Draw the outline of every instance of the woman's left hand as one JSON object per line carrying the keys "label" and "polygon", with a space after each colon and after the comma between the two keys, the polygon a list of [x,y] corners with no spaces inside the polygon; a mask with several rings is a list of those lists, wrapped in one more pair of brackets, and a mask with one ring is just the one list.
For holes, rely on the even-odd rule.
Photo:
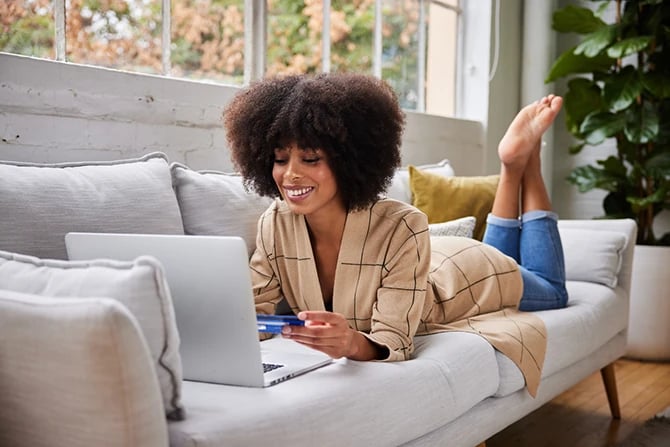
{"label": "woman's left hand", "polygon": [[298,314],[298,318],[306,322],[305,326],[286,325],[282,330],[282,336],[322,352],[334,358],[346,357],[357,360],[370,360],[377,357],[377,349],[365,336],[350,328],[344,316],[340,314],[326,311],[303,311]]}

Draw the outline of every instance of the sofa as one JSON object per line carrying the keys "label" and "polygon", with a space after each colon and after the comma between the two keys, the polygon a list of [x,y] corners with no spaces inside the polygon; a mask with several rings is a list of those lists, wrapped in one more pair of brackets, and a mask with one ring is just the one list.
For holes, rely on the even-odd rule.
{"label": "sofa", "polygon": [[[165,275],[156,259],[68,261],[63,238],[70,231],[219,235],[239,235],[253,251],[256,219],[270,201],[246,190],[240,176],[214,171],[196,171],[159,153],[150,153],[138,158],[103,162],[46,164],[0,161],[0,442],[1,446],[173,446],[177,447],[294,445],[409,446],[475,446],[600,369],[614,418],[619,417],[613,362],[625,353],[631,274],[636,227],[632,220],[559,220],[568,277],[569,304],[566,309],[537,312],[547,327],[547,350],[537,396],[530,396],[518,367],[476,334],[452,332],[416,337],[413,359],[401,363],[359,362],[345,359],[271,387],[259,389],[183,380],[178,331]],[[418,197],[435,197],[432,208],[446,208],[460,197],[469,203],[478,202],[450,180],[460,180],[447,160],[435,164],[398,169],[387,195],[411,203]],[[475,217],[454,215],[452,221],[430,223],[435,236],[473,234]],[[307,349],[289,341],[276,338],[265,342],[290,350]]]}

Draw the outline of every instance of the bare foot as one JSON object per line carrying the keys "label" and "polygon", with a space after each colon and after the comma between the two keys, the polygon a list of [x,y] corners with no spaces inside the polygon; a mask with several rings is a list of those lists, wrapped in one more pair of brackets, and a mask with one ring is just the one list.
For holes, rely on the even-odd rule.
{"label": "bare foot", "polygon": [[512,169],[523,169],[532,153],[540,150],[541,137],[553,122],[562,106],[562,98],[551,94],[525,107],[518,113],[501,140],[498,147],[499,158],[503,164]]}

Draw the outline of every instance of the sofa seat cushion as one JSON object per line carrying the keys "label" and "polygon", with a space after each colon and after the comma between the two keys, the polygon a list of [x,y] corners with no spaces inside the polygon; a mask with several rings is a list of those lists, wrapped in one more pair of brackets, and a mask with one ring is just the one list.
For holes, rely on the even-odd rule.
{"label": "sofa seat cushion", "polygon": [[[187,409],[185,420],[168,424],[172,447],[197,445],[201,447],[225,445],[267,446],[270,439],[273,445],[361,446],[402,444],[437,428],[454,419],[494,392],[498,386],[498,373],[493,348],[478,335],[452,332],[416,337],[415,359],[403,362],[359,362],[341,359],[328,366],[265,389],[257,389],[190,382],[184,382],[183,400]],[[274,339],[262,343],[292,343],[286,340]]]}
{"label": "sofa seat cushion", "polygon": [[183,410],[180,400],[182,377],[182,366],[179,351],[179,339],[171,296],[161,265],[152,257],[142,256],[131,262],[104,260],[82,261],[44,260],[35,257],[0,251],[0,284],[2,288],[11,291],[38,295],[52,299],[100,297],[114,299],[126,307],[137,321],[151,353],[156,377],[161,389],[166,415],[170,418],[180,418]]}
{"label": "sofa seat cushion", "polygon": [[164,446],[168,443],[165,418],[162,409],[160,392],[147,346],[135,319],[124,306],[114,300],[105,298],[52,298],[0,290],[0,365],[0,446],[39,446],[62,447],[90,446],[124,447]]}
{"label": "sofa seat cushion", "polygon": [[[566,286],[570,297],[566,309],[535,312],[545,323],[547,330],[547,347],[542,377],[548,377],[594,352],[627,327],[628,321],[628,302],[626,293],[620,288],[611,288],[595,283],[576,281],[567,281]],[[524,387],[524,380],[518,368],[504,355],[496,353],[500,371],[500,385],[495,396],[506,396]]]}
{"label": "sofa seat cushion", "polygon": [[9,162],[0,162],[0,239],[2,243],[0,249],[44,258],[67,259],[63,235],[70,231],[99,232],[184,234],[178,205],[172,187],[171,178],[166,156],[161,153],[152,153],[140,158],[105,162],[44,164]]}

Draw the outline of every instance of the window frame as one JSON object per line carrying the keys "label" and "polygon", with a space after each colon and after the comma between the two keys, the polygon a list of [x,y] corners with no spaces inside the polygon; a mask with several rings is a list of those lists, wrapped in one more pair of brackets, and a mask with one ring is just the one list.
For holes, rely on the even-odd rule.
{"label": "window frame", "polygon": [[[462,118],[486,122],[488,113],[489,73],[489,49],[491,45],[491,31],[490,26],[481,27],[480,17],[491,17],[493,0],[475,1],[461,0],[457,7],[440,0],[417,0],[420,6],[418,86],[419,96],[416,113],[425,113],[425,77],[426,25],[425,8],[430,3],[455,11],[458,17],[457,48],[456,64],[458,68],[456,76],[455,118]],[[264,76],[266,65],[267,24],[267,0],[244,0],[244,86]],[[55,60],[66,62],[67,43],[65,35],[66,11],[66,0],[54,0],[55,38]],[[171,62],[171,4],[170,0],[162,0],[162,75],[170,78]],[[375,0],[375,20],[373,58],[373,76],[381,77],[382,29],[382,0]],[[324,73],[330,71],[330,0],[323,0],[324,26],[322,32],[323,55],[322,64]]]}

